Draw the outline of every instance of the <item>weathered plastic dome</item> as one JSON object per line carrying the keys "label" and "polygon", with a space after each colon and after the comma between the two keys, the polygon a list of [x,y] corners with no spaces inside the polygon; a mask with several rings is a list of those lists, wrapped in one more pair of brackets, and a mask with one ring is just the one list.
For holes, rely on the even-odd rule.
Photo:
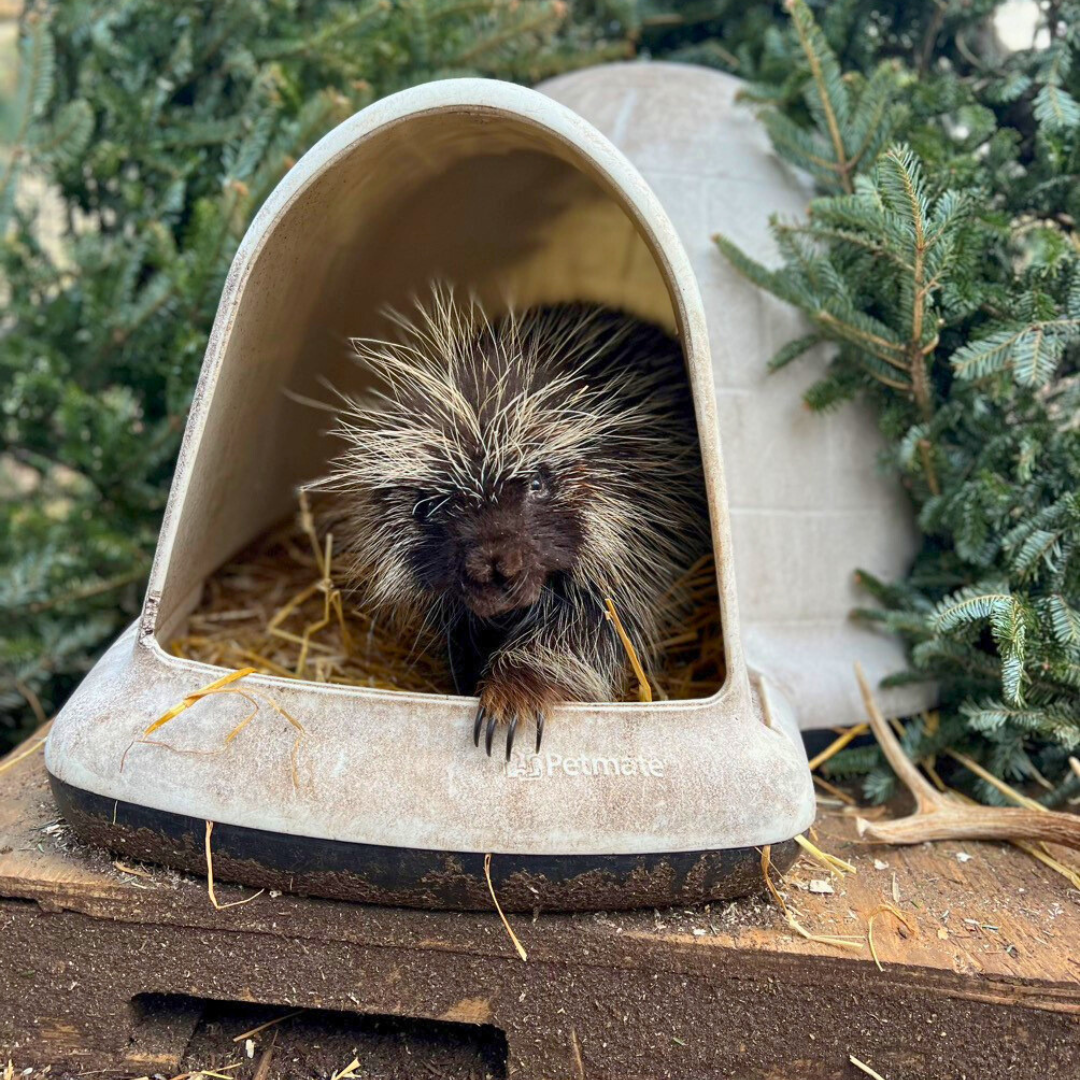
{"label": "weathered plastic dome", "polygon": [[[505,906],[610,907],[722,897],[760,886],[758,845],[775,844],[782,865],[814,815],[813,789],[790,706],[767,680],[749,676],[741,642],[706,316],[692,266],[658,198],[630,163],[586,121],[542,94],[497,82],[452,79],[407,91],[373,105],[330,132],[285,177],[251,225],[228,276],[195,398],[141,618],[93,670],[56,720],[45,754],[59,802],[80,835],[130,853],[201,870],[203,820],[214,821],[215,872],[221,877],[336,896],[439,906],[488,906],[482,858],[492,852],[495,885]],[[717,563],[728,675],[720,691],[708,699],[647,704],[569,704],[549,718],[542,756],[519,756],[507,765],[476,753],[471,740],[476,699],[356,688],[258,675],[244,681],[267,692],[308,730],[293,761],[295,731],[284,718],[266,712],[223,752],[211,753],[249,707],[233,696],[208,697],[171,724],[170,739],[190,754],[132,741],[169,708],[225,671],[170,655],[163,647],[189,615],[213,571],[293,507],[296,484],[320,473],[333,449],[322,418],[281,391],[313,391],[323,376],[337,387],[358,388],[342,342],[381,330],[380,308],[424,289],[433,276],[476,291],[486,304],[595,299],[662,322],[679,333],[695,403]]]}
{"label": "weathered plastic dome", "polygon": [[[710,342],[718,418],[723,444],[743,647],[751,669],[765,673],[794,702],[801,728],[850,724],[863,718],[863,705],[851,668],[859,660],[872,682],[906,667],[901,642],[850,619],[851,608],[870,603],[852,573],[861,568],[890,581],[904,576],[918,545],[910,504],[895,479],[881,475],[878,464],[883,443],[868,409],[852,404],[824,418],[808,412],[801,396],[823,371],[825,348],[773,375],[765,365],[779,347],[811,330],[802,315],[750,284],[728,265],[710,238],[724,233],[759,260],[776,259],[767,219],[774,213],[788,219],[804,215],[812,190],[776,157],[752,108],[735,100],[743,82],[729,75],[690,65],[634,62],[595,67],[545,82],[539,89],[584,117],[622,150],[654,190],[681,239],[701,289]],[[916,685],[882,691],[878,699],[891,716],[909,715],[933,704],[933,687]]]}

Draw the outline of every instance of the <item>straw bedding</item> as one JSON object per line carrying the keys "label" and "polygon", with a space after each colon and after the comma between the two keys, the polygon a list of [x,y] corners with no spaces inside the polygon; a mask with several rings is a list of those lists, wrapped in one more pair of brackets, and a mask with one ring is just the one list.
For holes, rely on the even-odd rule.
{"label": "straw bedding", "polygon": [[[253,668],[260,672],[314,681],[411,692],[453,693],[453,686],[438,643],[374,617],[341,588],[343,568],[334,552],[332,536],[319,535],[305,499],[296,518],[270,531],[208,579],[201,604],[189,618],[185,633],[170,642],[173,654],[233,669]],[[684,581],[691,608],[664,640],[650,691],[655,698],[688,699],[708,697],[720,687],[724,676],[723,650],[714,565],[711,555],[692,567]],[[630,697],[645,696],[630,678],[627,692]]]}

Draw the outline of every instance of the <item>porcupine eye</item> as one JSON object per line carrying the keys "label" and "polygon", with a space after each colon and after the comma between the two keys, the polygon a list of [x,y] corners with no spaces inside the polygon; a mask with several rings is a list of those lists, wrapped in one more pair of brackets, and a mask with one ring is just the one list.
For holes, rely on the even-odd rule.
{"label": "porcupine eye", "polygon": [[432,520],[435,514],[436,497],[423,492],[417,492],[413,508],[413,515],[418,521],[427,522]]}
{"label": "porcupine eye", "polygon": [[529,482],[528,491],[530,497],[537,498],[542,498],[548,493],[549,489],[548,479],[545,470],[539,469],[534,472]]}

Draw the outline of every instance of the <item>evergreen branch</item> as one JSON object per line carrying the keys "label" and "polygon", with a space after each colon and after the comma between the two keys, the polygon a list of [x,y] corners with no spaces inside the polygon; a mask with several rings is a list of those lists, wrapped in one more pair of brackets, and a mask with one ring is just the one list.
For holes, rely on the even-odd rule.
{"label": "evergreen branch", "polygon": [[784,114],[776,111],[771,111],[764,114],[763,121],[771,139],[778,150],[784,152],[789,161],[814,173],[823,181],[832,182],[840,177],[840,169],[836,162],[822,156],[815,135],[802,129]]}
{"label": "evergreen branch", "polygon": [[843,89],[835,58],[825,42],[804,0],[785,0],[785,7],[791,16],[804,55],[808,63],[835,156],[833,165],[842,188],[850,194],[853,190],[851,174],[852,166],[848,159],[837,114],[837,106],[842,97]]}
{"label": "evergreen branch", "polygon": [[1052,375],[1067,339],[1080,330],[1080,318],[1060,318],[1033,322],[1012,330],[1000,330],[964,345],[952,355],[951,364],[954,372],[959,379],[975,379],[987,377],[1010,367],[1017,367],[1017,380],[1029,386],[1045,383]]}
{"label": "evergreen branch", "polygon": [[148,572],[149,563],[141,563],[137,568],[111,578],[90,584],[45,600],[31,602],[24,607],[28,614],[39,615],[59,607],[78,604],[83,601],[112,592],[142,580]]}
{"label": "evergreen branch", "polygon": [[970,589],[965,589],[953,597],[945,599],[934,612],[931,618],[931,626],[937,631],[948,631],[969,623],[991,619],[996,615],[1013,612],[1014,599],[1008,592],[995,592],[985,593]]}
{"label": "evergreen branch", "polygon": [[770,371],[777,371],[794,361],[819,344],[824,340],[822,335],[815,333],[811,333],[799,338],[794,339],[781,348],[770,360],[768,366]]}
{"label": "evergreen branch", "polygon": [[735,268],[740,273],[755,285],[794,305],[799,306],[799,297],[786,283],[780,275],[749,256],[730,239],[720,234],[715,234],[712,238],[722,253]]}
{"label": "evergreen branch", "polygon": [[1048,131],[1062,133],[1080,127],[1080,105],[1069,92],[1057,85],[1047,84],[1041,88],[1034,101],[1033,113],[1037,121]]}
{"label": "evergreen branch", "polygon": [[14,202],[14,191],[17,174],[29,150],[27,142],[32,125],[45,107],[53,89],[53,73],[55,65],[54,46],[47,22],[38,11],[31,11],[24,20],[24,28],[20,43],[21,64],[15,98],[16,114],[18,118],[16,130],[7,151],[3,170],[0,174],[0,235],[3,235],[10,209]]}
{"label": "evergreen branch", "polygon": [[897,369],[906,372],[910,370],[909,366],[903,358],[907,351],[905,346],[882,337],[880,333],[875,333],[842,320],[826,310],[822,309],[811,313],[811,317],[820,325],[828,329],[834,337],[861,345],[878,358]]}
{"label": "evergreen branch", "polygon": [[565,0],[551,0],[551,2],[538,5],[539,11],[530,18],[524,18],[483,39],[478,40],[456,56],[452,62],[453,66],[468,67],[480,57],[504,46],[524,34],[529,34],[546,30],[559,23],[565,18],[566,10]]}
{"label": "evergreen branch", "polygon": [[890,249],[886,241],[851,230],[839,228],[831,228],[815,222],[807,225],[787,224],[778,227],[776,231],[805,236],[816,240],[831,241],[851,246],[875,257],[887,259],[900,269],[909,271],[913,268],[899,253]]}

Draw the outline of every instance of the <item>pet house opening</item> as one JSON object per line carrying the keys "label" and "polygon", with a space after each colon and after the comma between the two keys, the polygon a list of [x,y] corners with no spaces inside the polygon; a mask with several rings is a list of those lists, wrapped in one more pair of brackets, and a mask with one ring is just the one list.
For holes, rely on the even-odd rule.
{"label": "pet house opening", "polygon": [[[397,332],[387,311],[407,311],[438,282],[475,301],[496,327],[505,315],[569,304],[602,306],[686,340],[662,255],[632,209],[595,166],[557,136],[516,117],[473,110],[422,115],[366,133],[322,169],[275,193],[245,239],[224,295],[195,409],[197,423],[179,467],[182,489],[155,603],[154,638],[176,656],[230,668],[254,668],[267,674],[355,686],[429,693],[461,692],[444,650],[364,602],[364,589],[321,504],[297,495],[306,486],[325,477],[343,451],[328,410],[383,386],[370,368],[356,362],[351,339],[392,340]],[[633,637],[609,631],[626,651],[626,699],[712,697],[725,680],[723,623],[708,522],[709,509],[691,392],[689,416],[706,546],[671,582],[644,681],[633,676]],[[642,500],[665,497],[642,472],[640,488],[618,510],[629,518],[641,513]],[[615,586],[611,598],[617,616],[622,598]],[[684,360],[676,377],[692,384]]]}

